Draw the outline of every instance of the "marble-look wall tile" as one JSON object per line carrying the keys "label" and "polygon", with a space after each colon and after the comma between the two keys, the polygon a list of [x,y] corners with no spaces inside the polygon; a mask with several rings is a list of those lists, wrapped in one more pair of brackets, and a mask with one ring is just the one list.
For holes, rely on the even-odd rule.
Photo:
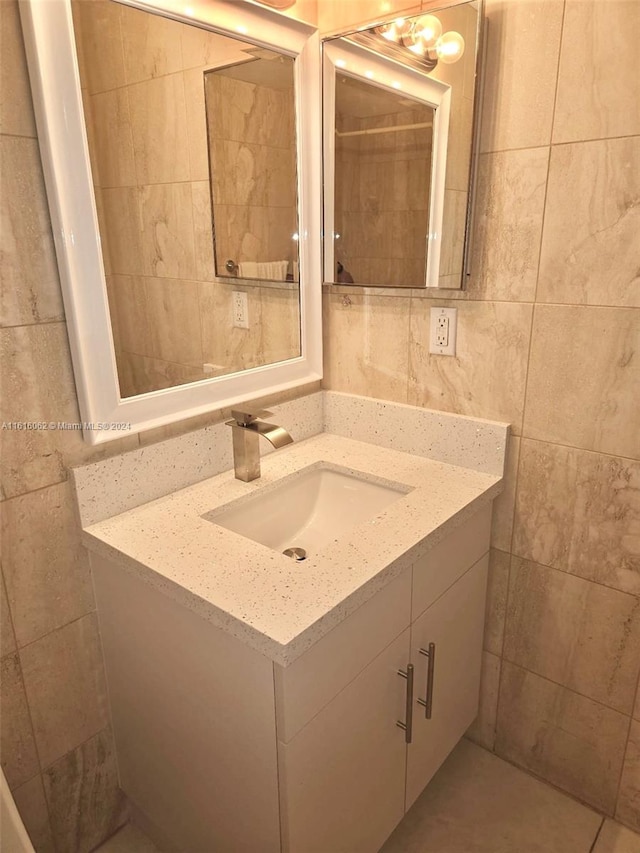
{"label": "marble-look wall tile", "polygon": [[73,509],[73,497],[69,483],[61,483],[5,501],[2,514],[3,566],[17,643],[21,647],[93,610],[94,604],[87,554],[80,542],[80,533]]}
{"label": "marble-look wall tile", "polygon": [[93,0],[89,3],[82,0],[75,0],[72,4],[74,23],[76,31],[76,38],[81,37],[87,79],[83,83],[91,94],[114,89],[125,85],[124,59],[122,45],[120,18],[120,7],[109,0]]}
{"label": "marble-look wall tile", "polygon": [[156,359],[201,367],[203,360],[200,317],[199,282],[149,277],[145,279],[146,301],[149,318],[151,349],[150,355]]}
{"label": "marble-look wall tile", "polygon": [[480,703],[477,717],[465,734],[473,741],[486,749],[493,751],[495,742],[499,684],[501,663],[500,658],[484,650],[482,657],[482,666],[480,690]]}
{"label": "marble-look wall tile", "polygon": [[590,580],[633,594],[640,594],[640,563],[639,514],[640,464],[627,460],[523,439],[521,449],[513,553],[538,563],[560,569]]}
{"label": "marble-look wall tile", "polygon": [[628,717],[503,660],[495,750],[497,754],[527,769],[607,814],[613,814],[628,728]]}
{"label": "marble-look wall tile", "polygon": [[144,271],[143,240],[140,206],[141,200],[141,190],[136,187],[102,189],[99,194],[107,239],[103,241],[103,254],[106,258],[111,275],[142,275]]}
{"label": "marble-look wall tile", "polygon": [[640,665],[640,598],[549,568],[513,557],[504,649],[505,659],[627,715],[632,711]]}
{"label": "marble-look wall tile", "polygon": [[616,811],[615,815],[617,819],[633,828],[636,832],[640,832],[640,721],[632,720],[623,768]]}
{"label": "marble-look wall tile", "polygon": [[483,72],[484,86],[480,151],[491,151],[542,146],[550,144],[563,12],[563,0],[530,0],[524,4],[507,0],[488,0],[486,5],[487,29],[486,64]]}
{"label": "marble-look wall tile", "polygon": [[196,68],[184,72],[183,76],[185,92],[185,99],[187,115],[187,129],[189,144],[190,176],[192,181],[206,181],[209,185],[209,149],[207,137],[207,128],[205,108],[205,93],[202,68]]}
{"label": "marble-look wall tile", "polygon": [[143,356],[128,352],[123,352],[118,367],[121,393],[123,397],[129,397],[154,391],[186,384],[210,377],[204,374],[201,366],[195,367]]}
{"label": "marble-look wall tile", "polygon": [[36,132],[20,21],[17,0],[4,0],[0,5],[0,41],[2,45],[2,52],[0,62],[0,133],[21,136],[36,137]]}
{"label": "marble-look wall tile", "polygon": [[146,275],[173,278],[195,279],[196,273],[193,213],[190,183],[170,183],[159,185],[150,185],[142,188],[141,197],[142,247]]}
{"label": "marble-look wall tile", "polygon": [[549,148],[535,148],[481,155],[479,161],[471,262],[471,274],[468,289],[470,297],[517,301],[533,301],[535,295],[549,155]]}
{"label": "marble-look wall tile", "polygon": [[37,775],[27,782],[12,792],[15,803],[26,830],[37,853],[56,853],[49,817],[49,813],[44,791],[42,775]]}
{"label": "marble-look wall tile", "polygon": [[243,43],[238,39],[225,37],[193,26],[186,26],[181,28],[180,35],[182,50],[182,65],[183,69],[210,67],[219,67],[247,61],[246,48],[254,48],[253,44]]}
{"label": "marble-look wall tile", "polygon": [[161,16],[152,14],[122,5],[120,9],[125,81],[127,85],[171,74],[182,69],[181,32],[185,25]]}
{"label": "marble-look wall tile", "polygon": [[269,146],[293,151],[295,145],[295,118],[293,76],[293,66],[289,60],[290,88],[280,90],[219,75],[206,78],[207,98],[209,122],[209,133],[212,140],[231,140],[248,144],[264,145],[267,140]]}
{"label": "marble-look wall tile", "polygon": [[510,572],[510,554],[492,548],[490,553],[483,648],[487,651],[498,657],[502,656]]}
{"label": "marble-look wall tile", "polygon": [[101,647],[96,616],[90,614],[51,633],[21,650],[20,655],[25,686],[39,755],[43,768],[48,766],[106,727],[108,723],[108,709]]}
{"label": "marble-look wall tile", "polygon": [[215,269],[212,210],[209,181],[191,183],[194,230],[194,238],[196,277],[198,281],[211,282],[215,277]]}
{"label": "marble-look wall tile", "polygon": [[101,187],[112,187],[135,186],[136,176],[131,128],[128,92],[125,88],[94,95],[90,98],[90,109],[93,126],[93,134],[91,152],[96,161]]}
{"label": "marble-look wall tile", "polygon": [[[50,221],[37,140],[15,137],[1,137],[0,142],[0,155],[2,166],[0,177],[0,215],[2,226],[1,250],[2,262],[0,277],[0,325],[4,326],[34,323],[61,319],[64,315]],[[1,6],[5,15],[4,7],[9,4],[2,2]]]}
{"label": "marble-look wall tile", "polygon": [[40,771],[38,756],[30,719],[18,654],[14,653],[4,656],[0,662],[0,694],[2,709],[0,720],[0,748],[2,769],[11,788],[18,787]]}
{"label": "marble-look wall tile", "polygon": [[637,46],[640,41],[640,7],[636,0],[620,0],[604,3],[594,0],[567,0],[564,22],[553,133],[554,143],[596,138],[622,136],[640,133],[640,103],[637,86]]}
{"label": "marble-look wall tile", "polygon": [[636,393],[640,385],[640,311],[629,309],[539,305],[535,308],[527,389],[527,401],[524,422],[524,436],[612,454],[640,459],[640,394]]}
{"label": "marble-look wall tile", "polygon": [[594,846],[592,848],[592,853],[640,853],[640,835],[625,827],[616,821],[605,819]]}
{"label": "marble-look wall tile", "polygon": [[145,276],[121,276],[115,275],[111,277],[110,286],[113,296],[114,306],[116,310],[120,344],[123,351],[132,352],[145,356],[153,356],[152,332],[145,282]]}
{"label": "marble-look wall tile", "polygon": [[324,297],[323,328],[325,367],[323,387],[333,390],[342,391],[400,402],[407,402],[407,389],[409,334],[409,300],[404,298],[371,296],[367,295],[346,297],[330,294]]}
{"label": "marble-look wall tile", "polygon": [[[531,305],[473,301],[463,302],[436,302],[425,299],[413,299],[411,303],[411,328],[408,403],[456,413],[509,422],[517,435],[522,427],[528,350],[533,309]],[[458,307],[456,358],[429,354],[430,311],[433,307]]]}
{"label": "marble-look wall tile", "polygon": [[282,290],[274,288],[262,288],[261,296],[262,310],[262,357],[263,363],[270,363],[295,358],[301,355],[300,309],[299,292],[297,288],[286,290]]}
{"label": "marble-look wall tile", "polygon": [[[16,650],[16,643],[15,638],[5,585],[4,572],[0,566],[0,656],[8,655]],[[2,517],[3,510],[0,507],[0,517]]]}
{"label": "marble-look wall tile", "polygon": [[60,851],[77,851],[81,853],[92,850],[125,823],[127,818],[125,798],[118,787],[118,774],[112,733],[109,729],[105,729],[49,767],[43,775],[56,849]]}
{"label": "marble-look wall tile", "polygon": [[185,94],[182,74],[178,73],[128,86],[137,180],[142,184],[165,183],[189,181],[190,171]]}
{"label": "marble-look wall tile", "polygon": [[640,229],[640,136],[629,138],[588,142],[553,147],[551,155],[537,299],[543,302],[624,306],[640,306],[640,249],[637,242]]}
{"label": "marble-look wall tile", "polygon": [[493,547],[506,552],[510,552],[512,538],[515,510],[516,491],[520,448],[520,438],[510,434],[506,456],[504,474],[503,491],[494,502],[493,507],[491,538],[491,543]]}
{"label": "marble-look wall tile", "polygon": [[215,204],[233,204],[259,206],[266,206],[266,170],[267,158],[271,150],[262,145],[218,139],[212,141],[212,155],[214,167],[211,177],[213,197]]}
{"label": "marble-look wall tile", "polygon": [[[0,370],[3,392],[0,402],[0,420],[4,422],[78,421],[78,412],[65,325],[60,323],[4,329],[0,331]],[[2,434],[3,442],[2,467],[2,492],[5,497],[11,497],[66,479],[63,450],[69,438],[66,432],[43,430],[15,431],[6,429]]]}
{"label": "marble-look wall tile", "polygon": [[461,275],[463,266],[464,244],[468,196],[467,192],[447,189],[445,193],[443,220],[443,235],[439,270],[441,275]]}
{"label": "marble-look wall tile", "polygon": [[216,263],[219,276],[224,274],[226,261],[230,259],[237,263],[239,258],[248,261],[265,260],[269,243],[269,222],[268,209],[263,207],[251,207],[239,205],[221,205],[215,204],[213,212]]}

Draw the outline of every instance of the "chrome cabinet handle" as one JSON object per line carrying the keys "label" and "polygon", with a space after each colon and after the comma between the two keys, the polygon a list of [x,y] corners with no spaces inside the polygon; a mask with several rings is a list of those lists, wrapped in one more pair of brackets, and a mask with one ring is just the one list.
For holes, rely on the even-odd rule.
{"label": "chrome cabinet handle", "polygon": [[433,691],[435,664],[435,644],[429,642],[428,649],[420,648],[419,653],[428,658],[426,695],[425,699],[418,698],[417,703],[425,708],[425,719],[432,719],[432,709]]}
{"label": "chrome cabinet handle", "polygon": [[405,718],[404,722],[398,720],[396,725],[405,731],[405,742],[409,745],[412,741],[413,700],[414,666],[408,663],[406,672],[398,669],[397,674],[406,679],[407,683],[406,688],[406,695]]}

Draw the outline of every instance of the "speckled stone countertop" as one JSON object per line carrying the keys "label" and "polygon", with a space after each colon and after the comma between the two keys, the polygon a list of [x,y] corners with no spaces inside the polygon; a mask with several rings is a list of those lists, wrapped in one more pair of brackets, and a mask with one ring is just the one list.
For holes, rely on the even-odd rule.
{"label": "speckled stone countertop", "polygon": [[[330,434],[322,433],[262,458],[262,477],[248,484],[235,479],[231,470],[83,529],[83,539],[89,549],[111,560],[278,663],[286,666],[500,492],[501,477]],[[359,472],[369,478],[389,480],[411,488],[381,512],[330,543],[322,552],[300,563],[201,517],[236,499],[274,486],[284,477],[321,461]]]}

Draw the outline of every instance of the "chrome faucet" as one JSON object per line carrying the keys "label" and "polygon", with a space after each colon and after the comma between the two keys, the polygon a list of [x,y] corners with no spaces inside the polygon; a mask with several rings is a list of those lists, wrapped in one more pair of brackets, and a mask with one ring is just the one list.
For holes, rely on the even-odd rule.
{"label": "chrome faucet", "polygon": [[272,412],[251,410],[247,406],[240,410],[232,410],[232,420],[226,422],[232,429],[235,478],[248,482],[260,477],[260,462],[259,435],[263,436],[277,449],[293,442],[292,438],[286,430],[279,426],[262,421],[257,418],[270,416]]}

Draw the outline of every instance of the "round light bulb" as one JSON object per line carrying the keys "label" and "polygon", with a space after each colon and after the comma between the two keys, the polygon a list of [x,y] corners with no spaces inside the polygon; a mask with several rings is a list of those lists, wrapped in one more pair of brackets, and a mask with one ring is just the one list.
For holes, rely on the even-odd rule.
{"label": "round light bulb", "polygon": [[391,22],[384,24],[377,28],[377,32],[389,41],[398,42],[408,33],[411,27],[410,22],[403,18],[398,18]]}
{"label": "round light bulb", "polygon": [[425,49],[434,46],[442,34],[442,25],[439,19],[432,15],[427,15],[419,19],[416,23],[414,29],[416,36],[423,42]]}
{"label": "round light bulb", "polygon": [[462,57],[465,47],[464,39],[460,34],[454,31],[450,31],[443,34],[436,42],[435,48],[438,60],[445,64],[451,64],[456,62]]}

